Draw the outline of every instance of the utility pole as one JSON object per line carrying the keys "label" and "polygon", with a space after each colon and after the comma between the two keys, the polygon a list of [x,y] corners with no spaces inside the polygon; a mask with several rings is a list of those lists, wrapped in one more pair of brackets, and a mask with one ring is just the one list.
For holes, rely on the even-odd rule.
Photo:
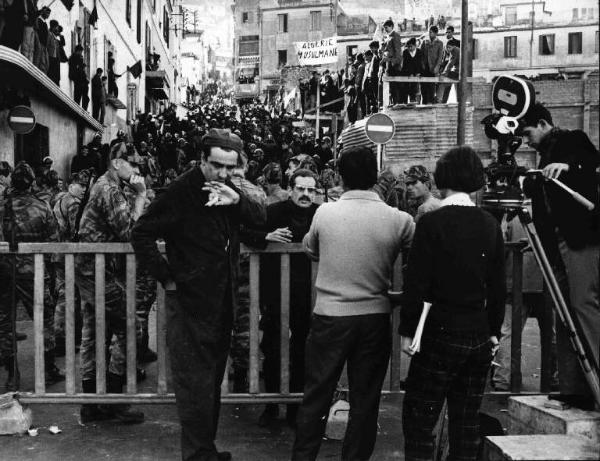
{"label": "utility pole", "polygon": [[462,146],[465,142],[466,116],[466,109],[468,89],[468,77],[469,61],[471,58],[469,51],[468,14],[468,0],[462,0],[461,17],[461,32],[460,55],[460,74],[458,86],[458,116],[457,139],[457,144]]}
{"label": "utility pole", "polygon": [[531,21],[531,26],[530,47],[530,62],[529,67],[532,68],[533,66],[533,57],[534,39],[535,17],[535,0],[532,0]]}

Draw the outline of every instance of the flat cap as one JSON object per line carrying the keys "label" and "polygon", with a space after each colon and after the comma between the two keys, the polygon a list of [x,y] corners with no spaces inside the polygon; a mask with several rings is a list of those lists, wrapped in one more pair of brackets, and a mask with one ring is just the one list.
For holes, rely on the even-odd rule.
{"label": "flat cap", "polygon": [[203,145],[209,147],[219,147],[224,149],[233,150],[239,153],[243,150],[243,143],[239,136],[233,133],[228,129],[211,128],[208,132],[202,139]]}

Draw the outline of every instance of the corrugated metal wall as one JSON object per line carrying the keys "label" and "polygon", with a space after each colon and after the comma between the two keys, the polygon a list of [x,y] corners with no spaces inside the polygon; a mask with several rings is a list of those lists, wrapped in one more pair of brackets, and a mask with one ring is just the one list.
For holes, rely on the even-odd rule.
{"label": "corrugated metal wall", "polygon": [[[446,105],[436,105],[409,107],[394,109],[385,109],[384,113],[390,116],[395,123],[396,133],[393,139],[385,145],[384,154],[384,165],[388,166],[397,165],[404,169],[411,165],[420,164],[426,166],[429,170],[433,170],[436,160],[447,150],[456,145],[458,111],[456,104]],[[368,140],[364,129],[366,120],[361,120],[343,131],[342,140],[344,149],[358,146],[368,146],[375,152],[375,145]],[[473,145],[473,108],[467,105],[466,144]]]}

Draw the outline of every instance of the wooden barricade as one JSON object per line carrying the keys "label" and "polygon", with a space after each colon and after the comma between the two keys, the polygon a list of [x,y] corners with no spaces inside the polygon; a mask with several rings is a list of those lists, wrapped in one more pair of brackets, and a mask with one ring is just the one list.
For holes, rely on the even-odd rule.
{"label": "wooden barricade", "polygon": [[[140,393],[137,388],[136,377],[136,262],[131,245],[127,243],[21,243],[18,247],[18,255],[31,255],[34,261],[34,348],[35,384],[33,392],[20,392],[20,399],[27,403],[174,403],[174,394],[169,392],[167,386],[167,360],[165,290],[157,283],[156,319],[157,349],[157,378],[155,391]],[[222,403],[287,403],[301,400],[303,394],[290,392],[290,345],[289,336],[290,312],[290,262],[292,255],[302,252],[301,244],[272,244],[262,251],[242,245],[242,252],[249,254],[250,305],[249,392],[241,394],[229,393],[226,378],[223,389]],[[43,335],[45,255],[60,255],[64,258],[66,317],[65,392],[47,393],[44,380],[44,339]],[[260,362],[259,342],[260,338],[259,324],[260,308],[260,254],[278,254],[281,262],[279,282],[281,287],[280,374],[280,393],[261,393],[259,378]],[[115,254],[125,258],[126,335],[127,341],[126,367],[127,386],[123,394],[107,394],[106,389],[106,345],[105,284],[107,255]],[[78,393],[76,366],[75,335],[75,292],[76,256],[83,254],[94,256],[95,282],[96,376],[97,390],[95,394]],[[506,248],[514,260],[512,272],[513,283],[512,298],[513,319],[512,330],[511,392],[519,394],[521,387],[521,349],[522,269],[522,244],[507,243]],[[395,308],[392,315],[392,330],[393,346],[383,393],[401,392],[401,363],[402,355],[397,330],[399,322],[399,309]],[[542,389],[549,388],[548,360],[542,360]],[[394,290],[400,290],[400,276],[401,260],[398,259],[394,276]],[[319,263],[312,263],[312,292],[313,306],[315,297],[314,283]]]}

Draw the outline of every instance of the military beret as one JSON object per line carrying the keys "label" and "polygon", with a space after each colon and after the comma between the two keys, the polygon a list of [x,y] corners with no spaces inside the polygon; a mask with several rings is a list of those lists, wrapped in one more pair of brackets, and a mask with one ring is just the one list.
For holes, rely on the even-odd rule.
{"label": "military beret", "polygon": [[211,128],[208,132],[202,139],[203,145],[207,147],[220,147],[224,149],[234,150],[239,154],[243,148],[243,143],[239,136],[233,133],[228,129]]}

